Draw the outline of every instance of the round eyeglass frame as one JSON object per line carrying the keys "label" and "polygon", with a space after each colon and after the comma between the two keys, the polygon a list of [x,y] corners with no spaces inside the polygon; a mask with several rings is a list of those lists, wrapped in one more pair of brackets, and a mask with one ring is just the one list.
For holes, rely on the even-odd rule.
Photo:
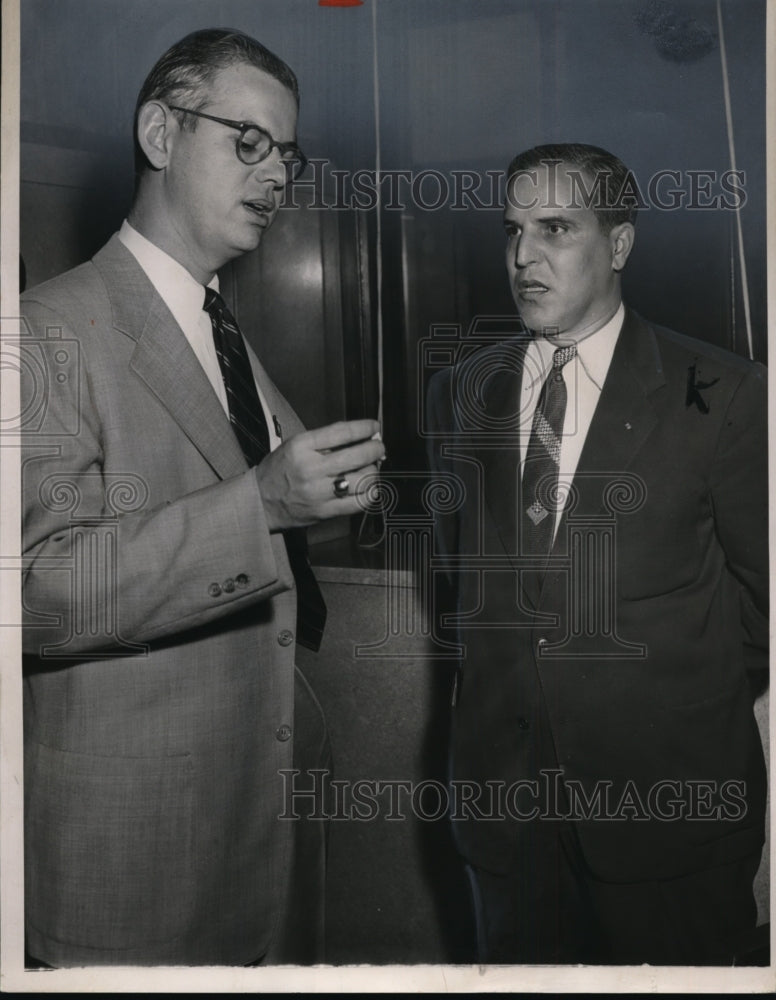
{"label": "round eyeglass frame", "polygon": [[[299,178],[304,171],[308,162],[306,156],[295,142],[277,142],[268,131],[255,123],[228,119],[174,105],[169,105],[170,109],[210,120],[234,129],[240,132],[235,144],[236,155],[241,162],[247,165],[255,165],[266,159],[275,147],[279,150],[281,162],[286,166],[287,182],[291,183]],[[247,159],[241,153],[242,141],[246,133],[254,129],[268,140],[267,148],[255,159]],[[294,158],[286,158],[290,152]]]}

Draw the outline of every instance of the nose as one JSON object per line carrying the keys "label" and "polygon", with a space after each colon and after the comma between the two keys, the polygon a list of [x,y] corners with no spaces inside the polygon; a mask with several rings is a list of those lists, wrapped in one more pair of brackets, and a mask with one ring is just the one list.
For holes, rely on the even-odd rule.
{"label": "nose", "polygon": [[513,257],[514,263],[517,268],[521,269],[536,261],[536,248],[535,244],[528,234],[525,229],[514,237]]}
{"label": "nose", "polygon": [[287,180],[287,174],[286,167],[281,158],[280,151],[274,147],[266,157],[255,165],[255,173],[264,181],[270,181],[275,188],[282,188],[286,186]]}

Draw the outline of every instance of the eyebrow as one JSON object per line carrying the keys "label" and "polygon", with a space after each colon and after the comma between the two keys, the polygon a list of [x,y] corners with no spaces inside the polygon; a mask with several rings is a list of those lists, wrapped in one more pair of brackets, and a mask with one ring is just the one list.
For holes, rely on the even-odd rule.
{"label": "eyebrow", "polygon": [[573,218],[562,215],[553,215],[540,217],[534,221],[544,225],[559,224],[572,228],[577,228],[578,224]]}
{"label": "eyebrow", "polygon": [[230,120],[244,127],[255,127],[267,132],[269,131],[266,127],[260,124],[251,118],[233,118]]}
{"label": "eyebrow", "polygon": [[263,125],[256,121],[251,117],[234,117],[227,115],[217,115],[216,111],[212,108],[208,108],[207,114],[211,114],[214,116],[219,117],[224,121],[232,122],[236,125],[254,127],[271,134],[267,126]]}
{"label": "eyebrow", "polygon": [[[567,216],[559,215],[544,216],[530,220],[531,221],[543,225],[559,224],[571,228],[579,228],[579,222]],[[503,219],[503,224],[505,228],[512,227],[516,227],[520,225],[520,221],[505,216]]]}

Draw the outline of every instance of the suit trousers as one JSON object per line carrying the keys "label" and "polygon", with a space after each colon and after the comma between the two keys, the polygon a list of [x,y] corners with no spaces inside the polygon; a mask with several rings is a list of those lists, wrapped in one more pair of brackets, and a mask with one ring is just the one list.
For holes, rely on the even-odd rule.
{"label": "suit trousers", "polygon": [[505,964],[730,965],[750,945],[756,922],[756,906],[751,886],[760,861],[759,853],[717,868],[698,871],[676,879],[625,883],[604,882],[593,877],[581,855],[572,830],[560,828],[544,830],[534,824],[527,832],[528,836],[516,864],[503,876],[470,866],[469,871],[477,928],[479,960],[484,964]]}

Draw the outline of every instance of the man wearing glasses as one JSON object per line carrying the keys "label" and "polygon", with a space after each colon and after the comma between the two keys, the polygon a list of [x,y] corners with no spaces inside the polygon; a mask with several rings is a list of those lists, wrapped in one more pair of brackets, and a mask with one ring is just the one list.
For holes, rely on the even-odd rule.
{"label": "man wearing glasses", "polygon": [[257,246],[275,217],[285,187],[306,165],[296,141],[298,90],[293,71],[258,42],[235,31],[210,29],[188,35],[161,57],[141,89],[135,117],[137,176],[134,203],[120,231],[90,262],[25,294],[23,307],[30,348],[39,342],[44,379],[22,391],[48,386],[41,422],[24,455],[26,897],[27,947],[33,959],[48,965],[230,965],[321,960],[324,829],[283,820],[281,769],[319,767],[326,761],[326,730],[316,699],[294,662],[295,642],[318,648],[326,611],[306,556],[305,525],[358,511],[356,483],[384,454],[373,420],[346,422],[306,432],[245,342],[234,317],[218,292],[217,270]]}

